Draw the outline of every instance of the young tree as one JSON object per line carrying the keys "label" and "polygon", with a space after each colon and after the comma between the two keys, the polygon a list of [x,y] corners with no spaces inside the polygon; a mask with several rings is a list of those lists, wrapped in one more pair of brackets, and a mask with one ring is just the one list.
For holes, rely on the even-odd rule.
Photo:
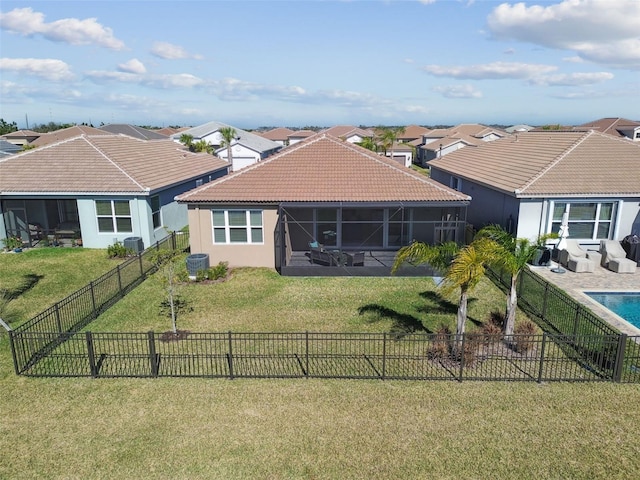
{"label": "young tree", "polygon": [[211,154],[213,151],[213,146],[209,144],[206,140],[203,139],[193,143],[191,149],[196,152],[201,153],[207,153]]}
{"label": "young tree", "polygon": [[444,279],[439,288],[445,296],[455,290],[461,290],[456,318],[456,332],[455,351],[460,351],[463,336],[465,332],[469,291],[473,290],[485,275],[485,265],[492,261],[495,250],[494,242],[486,238],[481,238],[471,244],[461,248],[454,242],[447,242],[440,245],[432,246],[419,242],[414,242],[410,245],[402,248],[397,254],[392,270],[392,274],[405,262],[417,265],[427,263],[444,274]]}
{"label": "young tree", "polygon": [[405,129],[404,127],[398,127],[394,128],[382,128],[378,130],[378,142],[382,147],[386,156],[387,152],[391,150],[391,157],[393,160],[394,154],[393,148],[397,140],[398,136],[403,133],[404,133]]}
{"label": "young tree", "polygon": [[194,139],[192,135],[188,134],[181,134],[180,138],[179,139],[180,143],[181,143],[190,149],[192,148]]}
{"label": "young tree", "polygon": [[378,151],[378,146],[376,142],[373,138],[369,137],[365,137],[362,141],[357,143],[358,145],[371,151],[376,152]]}
{"label": "young tree", "polygon": [[505,315],[505,321],[503,327],[505,338],[509,341],[514,331],[517,306],[517,281],[520,274],[526,267],[527,263],[534,257],[538,249],[550,238],[556,238],[557,234],[548,234],[539,237],[535,243],[525,238],[515,238],[499,225],[489,225],[479,231],[475,238],[488,238],[494,241],[496,247],[493,264],[505,270],[511,277],[510,286]]}
{"label": "young tree", "polygon": [[178,298],[178,289],[179,283],[177,278],[176,265],[175,261],[178,254],[178,250],[157,250],[152,257],[153,263],[157,266],[158,270],[162,276],[162,280],[167,296],[167,302],[169,306],[172,325],[172,332],[177,335],[177,320]]}
{"label": "young tree", "polygon": [[219,130],[222,137],[221,147],[222,146],[227,148],[227,161],[231,164],[233,164],[232,151],[232,143],[237,139],[237,135],[236,130],[232,127],[224,127]]}

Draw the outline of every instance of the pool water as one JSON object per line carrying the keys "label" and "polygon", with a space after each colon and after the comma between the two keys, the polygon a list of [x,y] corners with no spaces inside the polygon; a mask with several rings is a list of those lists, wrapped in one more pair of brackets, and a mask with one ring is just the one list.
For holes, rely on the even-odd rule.
{"label": "pool water", "polygon": [[602,292],[585,292],[588,296],[638,328],[640,328],[640,292],[616,292],[612,293]]}

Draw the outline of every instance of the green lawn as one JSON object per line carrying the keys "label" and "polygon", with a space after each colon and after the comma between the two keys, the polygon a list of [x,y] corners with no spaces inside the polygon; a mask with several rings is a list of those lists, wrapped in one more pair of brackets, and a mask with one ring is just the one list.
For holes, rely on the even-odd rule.
{"label": "green lawn", "polygon": [[[78,379],[39,379],[14,376],[6,333],[0,333],[0,384],[3,412],[0,422],[0,479],[121,479],[270,478],[274,479],[539,478],[634,479],[640,470],[640,436],[638,432],[640,385],[596,384],[543,384],[484,382],[414,382],[326,380]],[[394,327],[394,320],[376,315],[373,307],[361,316],[360,307],[371,305],[400,313],[396,318],[416,320],[429,330],[442,321],[454,322],[450,306],[439,304],[432,294],[433,285],[426,279],[283,278],[268,270],[240,269],[225,283],[187,286],[182,291],[195,308],[179,319],[181,328],[215,331],[309,330],[314,331],[386,331]],[[0,254],[0,288],[14,288],[27,273],[45,276],[6,306],[6,311],[18,324],[115,265],[103,258],[104,252],[81,249],[52,249],[55,253]],[[157,278],[149,280],[90,328],[95,330],[168,328],[168,320],[158,314]],[[472,296],[471,317],[481,322],[492,308],[503,309],[504,297],[487,281]]]}

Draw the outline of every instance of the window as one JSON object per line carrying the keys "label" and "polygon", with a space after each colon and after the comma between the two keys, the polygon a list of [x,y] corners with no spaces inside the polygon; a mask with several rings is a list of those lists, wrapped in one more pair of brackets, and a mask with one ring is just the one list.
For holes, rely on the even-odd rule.
{"label": "window", "polygon": [[263,243],[263,219],[261,210],[212,210],[213,234],[213,244],[259,244]]}
{"label": "window", "polygon": [[450,182],[450,187],[455,190],[460,191],[461,191],[462,183],[460,178],[452,176]]}
{"label": "window", "polygon": [[154,230],[162,226],[161,215],[161,210],[160,199],[159,195],[150,197],[150,205],[152,213],[153,225]]}
{"label": "window", "polygon": [[565,209],[568,205],[569,215],[569,238],[586,239],[596,240],[603,239],[609,239],[612,233],[616,202],[602,202],[598,203],[594,202],[577,203],[555,202],[553,209],[553,214],[551,231],[558,234]]}
{"label": "window", "polygon": [[95,200],[98,227],[98,231],[102,233],[108,232],[119,233],[132,233],[132,221],[129,202],[128,200]]}

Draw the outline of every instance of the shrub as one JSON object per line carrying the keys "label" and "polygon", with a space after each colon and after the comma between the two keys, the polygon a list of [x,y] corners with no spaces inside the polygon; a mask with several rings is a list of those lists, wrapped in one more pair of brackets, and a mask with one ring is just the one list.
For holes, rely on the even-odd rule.
{"label": "shrub", "polygon": [[117,241],[114,244],[107,247],[107,254],[108,258],[124,258],[134,253],[131,249],[127,249],[122,243]]}
{"label": "shrub", "polygon": [[17,248],[21,248],[23,243],[21,238],[16,236],[11,236],[13,237],[8,237],[2,240],[5,246],[8,250],[12,250]]}
{"label": "shrub", "polygon": [[464,367],[473,367],[478,359],[478,349],[482,342],[484,336],[480,333],[473,332],[465,334],[464,346],[463,350],[462,355],[464,362]]}
{"label": "shrub", "polygon": [[482,325],[482,330],[483,340],[485,345],[489,345],[500,341],[502,334],[502,327],[504,320],[504,315],[498,312],[493,311],[495,312],[491,312],[489,320]]}
{"label": "shrub", "polygon": [[535,345],[535,337],[537,329],[536,324],[529,320],[527,320],[517,325],[514,329],[514,347],[517,352],[521,353],[525,353],[533,349]]}
{"label": "shrub", "polygon": [[195,281],[197,282],[201,282],[207,279],[208,278],[207,274],[207,270],[203,269],[199,269],[201,270],[197,270],[195,277]]}
{"label": "shrub", "polygon": [[216,266],[209,268],[207,275],[210,280],[216,280],[227,277],[228,272],[228,262],[224,262],[220,261]]}
{"label": "shrub", "polygon": [[428,350],[427,355],[429,358],[436,359],[442,359],[449,356],[451,347],[450,343],[451,339],[451,331],[448,326],[441,324],[436,333]]}

